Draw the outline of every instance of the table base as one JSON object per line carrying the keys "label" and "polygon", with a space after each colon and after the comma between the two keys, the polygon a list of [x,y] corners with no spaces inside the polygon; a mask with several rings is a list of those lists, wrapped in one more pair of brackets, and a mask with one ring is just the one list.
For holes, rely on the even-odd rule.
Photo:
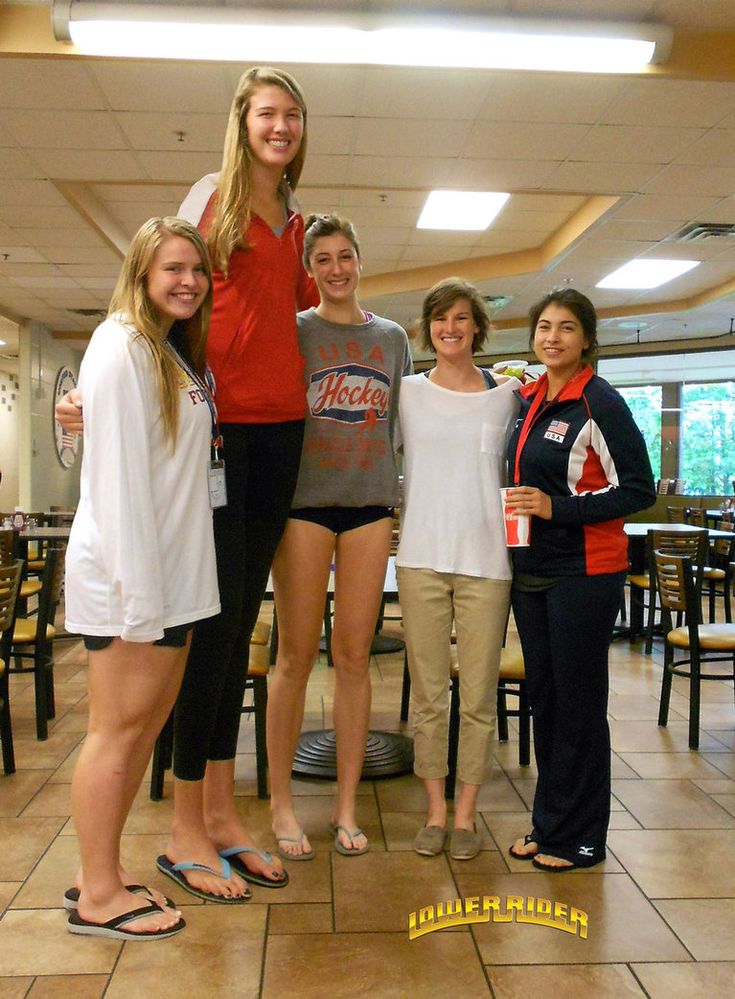
{"label": "table base", "polygon": [[[412,740],[402,734],[380,731],[370,731],[368,735],[361,779],[368,780],[398,776],[412,772],[414,755]],[[335,780],[337,775],[336,768],[336,737],[333,729],[302,732],[297,745],[292,772],[294,776]]]}

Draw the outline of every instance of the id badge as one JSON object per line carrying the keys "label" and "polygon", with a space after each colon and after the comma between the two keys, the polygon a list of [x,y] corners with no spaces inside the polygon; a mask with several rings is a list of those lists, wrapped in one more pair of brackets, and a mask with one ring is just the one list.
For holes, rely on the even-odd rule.
{"label": "id badge", "polygon": [[210,460],[208,467],[208,482],[210,506],[213,510],[227,505],[226,487],[224,461],[223,459]]}

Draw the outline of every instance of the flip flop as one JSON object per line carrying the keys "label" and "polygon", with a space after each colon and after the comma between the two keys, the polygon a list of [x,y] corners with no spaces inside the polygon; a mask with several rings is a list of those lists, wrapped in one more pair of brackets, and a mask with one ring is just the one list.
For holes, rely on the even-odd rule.
{"label": "flip flop", "polygon": [[[80,895],[80,888],[73,887],[65,891],[64,896],[64,908],[68,910],[73,910],[77,908],[78,902]],[[126,890],[134,894],[142,894],[150,897],[153,902],[151,890],[144,885],[136,884],[125,885]],[[177,908],[173,901],[163,894],[164,903],[167,907],[175,909]]]}
{"label": "flip flop", "polygon": [[339,833],[342,832],[352,841],[359,835],[365,835],[364,831],[358,827],[353,832],[341,825],[335,825],[331,824],[330,830],[334,838],[334,843],[335,849],[340,855],[353,857],[363,855],[369,851],[369,843],[359,849],[346,847],[339,841]]}
{"label": "flip flop", "polygon": [[[532,859],[533,866],[537,869],[547,873],[554,873],[567,872],[578,868],[581,866],[573,862],[568,862],[561,866],[547,864],[539,860],[535,855]],[[562,860],[566,858],[554,858]]]}
{"label": "flip flop", "polygon": [[[315,853],[312,847],[308,851],[304,850],[304,840],[305,834],[303,829],[299,829],[299,834],[296,838],[292,838],[284,836],[278,836],[276,833],[277,851],[278,855],[289,862],[297,862],[314,860]],[[282,849],[280,843],[290,843],[300,845],[302,850],[301,854],[292,854]]]}
{"label": "flip flop", "polygon": [[[536,854],[534,853],[519,854],[514,849],[514,843],[508,849],[509,855],[515,859],[521,861],[531,861]],[[529,844],[536,841],[534,838],[533,833],[525,834],[523,842],[525,846]]]}
{"label": "flip flop", "polygon": [[184,872],[188,870],[200,870],[228,881],[231,871],[230,863],[221,857],[221,871],[218,872],[207,866],[192,862],[173,863],[164,854],[157,858],[156,865],[158,869],[169,877],[186,891],[204,900],[222,904],[240,904],[250,901],[251,893],[248,888],[245,895],[234,897],[224,897],[192,886],[185,877]]}
{"label": "flip flop", "polygon": [[128,924],[146,916],[164,912],[156,903],[151,903],[145,906],[131,910],[102,923],[86,920],[81,917],[76,909],[71,911],[68,918],[68,931],[74,934],[96,936],[120,940],[142,940],[163,939],[179,933],[186,925],[182,917],[170,928],[137,932],[125,929]]}
{"label": "flip flop", "polygon": [[273,857],[269,852],[255,848],[240,846],[237,846],[218,851],[220,857],[228,861],[237,874],[246,881],[258,886],[270,888],[283,888],[289,883],[289,876],[285,870],[281,870],[281,876],[277,879],[268,878],[266,875],[251,871],[239,857],[238,854],[252,854],[261,858],[268,864],[273,864]]}

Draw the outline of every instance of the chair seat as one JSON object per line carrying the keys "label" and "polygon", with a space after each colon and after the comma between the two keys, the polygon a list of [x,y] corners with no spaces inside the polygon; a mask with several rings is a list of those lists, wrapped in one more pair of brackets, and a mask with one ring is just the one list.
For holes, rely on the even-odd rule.
{"label": "chair seat", "polygon": [[268,645],[259,645],[251,644],[249,651],[249,657],[247,674],[248,678],[266,676],[269,674],[269,668],[270,650]]}
{"label": "chair seat", "polygon": [[650,580],[648,575],[644,574],[632,574],[628,576],[628,582],[632,585],[642,589],[650,589]]}
{"label": "chair seat", "polygon": [[27,580],[22,582],[20,588],[20,596],[22,599],[26,599],[39,593],[42,588],[42,583],[40,579],[35,579],[33,580]]}
{"label": "chair seat", "polygon": [[27,566],[29,571],[38,572],[43,572],[46,563],[44,559],[32,559],[28,561]]}
{"label": "chair seat", "polygon": [[520,648],[503,648],[501,652],[499,679],[509,681],[520,681],[525,679],[525,665],[522,652]]}
{"label": "chair seat", "polygon": [[256,622],[250,641],[250,645],[266,645],[269,643],[271,631],[271,626],[266,622],[260,620]]}
{"label": "chair seat", "polygon": [[705,567],[703,570],[703,578],[710,580],[720,581],[725,579],[726,574],[725,570],[712,567]]}
{"label": "chair seat", "polygon": [[[706,624],[698,627],[699,642],[701,649],[728,651],[735,650],[735,624]],[[667,640],[678,648],[689,649],[689,634],[687,628],[681,627],[672,630],[667,635]]]}
{"label": "chair seat", "polygon": [[[35,642],[36,637],[37,623],[35,618],[28,619],[24,618],[16,620],[13,636],[13,644],[23,643],[28,644]],[[55,627],[51,625],[47,625],[46,632],[46,639],[50,642],[56,635],[56,631]]]}

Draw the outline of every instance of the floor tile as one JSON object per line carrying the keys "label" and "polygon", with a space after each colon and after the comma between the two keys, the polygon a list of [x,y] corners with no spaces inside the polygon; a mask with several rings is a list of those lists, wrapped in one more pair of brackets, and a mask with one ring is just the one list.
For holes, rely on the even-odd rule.
{"label": "floor tile", "polygon": [[643,778],[705,778],[716,779],[721,775],[718,769],[697,753],[690,751],[680,753],[676,752],[663,753],[659,752],[621,753],[619,757],[637,774]]}
{"label": "floor tile", "polygon": [[337,933],[357,932],[361,933],[402,931],[407,928],[409,913],[435,901],[456,896],[456,890],[449,866],[447,854],[432,858],[403,853],[371,853],[355,858],[334,857],[332,871],[334,889],[335,926]]}
{"label": "floor tile", "polygon": [[735,816],[735,793],[733,794],[716,794],[712,795],[713,800],[722,807],[728,811],[731,815]]}
{"label": "floor tile", "polygon": [[110,977],[105,975],[59,975],[37,978],[28,995],[28,999],[101,999]]}
{"label": "floor tile", "polygon": [[[697,961],[725,961],[735,958],[735,898],[708,899],[693,898],[689,899],[654,899],[654,904],[668,924],[678,936]],[[735,995],[735,979],[733,979],[733,992]]]}
{"label": "floor tile", "polygon": [[2,780],[0,798],[0,817],[7,817],[19,815],[44,785],[53,775],[53,771],[47,770],[24,770],[19,768],[15,774],[0,778]]}
{"label": "floor tile", "polygon": [[624,963],[634,960],[687,960],[687,952],[639,889],[626,874],[597,874],[572,872],[563,876],[539,873],[530,865],[526,865],[527,873],[484,877],[456,876],[460,896],[487,895],[499,897],[503,906],[506,896],[519,896],[545,899],[574,906],[588,915],[588,938],[549,927],[516,922],[504,923],[490,922],[472,926],[483,961],[488,964],[557,964]]}
{"label": "floor tile", "polygon": [[[621,720],[610,719],[610,728],[612,749],[619,754],[630,752],[685,752],[688,748],[688,725],[683,722],[671,722],[665,727],[658,726],[654,720]],[[717,740],[705,733],[700,739],[700,748],[701,752],[720,751],[724,748]]]}
{"label": "floor tile", "polygon": [[552,992],[563,995],[565,999],[618,999],[640,997],[645,994],[627,967],[619,965],[579,965],[562,967],[551,965],[536,967],[488,967],[487,971],[495,999],[526,999],[530,996],[539,996]]}
{"label": "floor tile", "polygon": [[271,907],[268,919],[268,930],[270,934],[333,933],[333,919],[332,906],[328,904],[305,904],[293,903],[289,905],[275,906]]}
{"label": "floor tile", "polygon": [[0,818],[0,842],[2,846],[0,853],[0,881],[21,881],[29,875],[33,867],[55,839],[61,826],[61,820],[57,818],[36,818]]}
{"label": "floor tile", "polygon": [[609,832],[608,843],[625,868],[649,898],[735,898],[735,867],[731,861],[735,851],[735,831],[730,829],[645,830],[617,830]]}
{"label": "floor tile", "polygon": [[688,829],[711,828],[735,829],[735,820],[708,795],[688,780],[646,780],[637,782],[631,781],[613,781],[613,792],[626,809],[647,829]]}
{"label": "floor tile", "polygon": [[29,988],[33,982],[33,977],[10,977],[6,978],[0,978],[0,999],[24,999],[28,994]]}
{"label": "floor tile", "polygon": [[182,912],[188,926],[173,938],[147,945],[127,943],[114,970],[105,999],[130,999],[134,996],[154,996],[158,999],[179,999],[183,996],[215,996],[219,999],[256,999],[259,992],[266,917],[266,907],[252,904],[237,906],[183,906]]}
{"label": "floor tile", "polygon": [[91,974],[109,974],[112,970],[122,946],[120,942],[91,937],[81,940],[67,931],[67,915],[63,909],[34,910],[11,910],[6,912],[0,924],[0,976],[16,975],[55,975],[63,968],[66,975]]}
{"label": "floor tile", "polygon": [[[280,999],[294,992],[294,983],[298,983],[298,999],[322,999],[327,993],[360,999],[410,999],[447,994],[462,996],[479,996],[488,994],[487,982],[469,933],[439,932],[411,941],[406,933],[375,933],[365,932],[291,937],[278,935],[269,940],[266,956],[262,999]],[[338,990],[326,984],[334,980],[338,968]]]}
{"label": "floor tile", "polygon": [[723,963],[683,964],[633,964],[632,969],[643,985],[650,999],[691,999],[705,996],[709,999],[732,999],[735,976],[735,962]]}

